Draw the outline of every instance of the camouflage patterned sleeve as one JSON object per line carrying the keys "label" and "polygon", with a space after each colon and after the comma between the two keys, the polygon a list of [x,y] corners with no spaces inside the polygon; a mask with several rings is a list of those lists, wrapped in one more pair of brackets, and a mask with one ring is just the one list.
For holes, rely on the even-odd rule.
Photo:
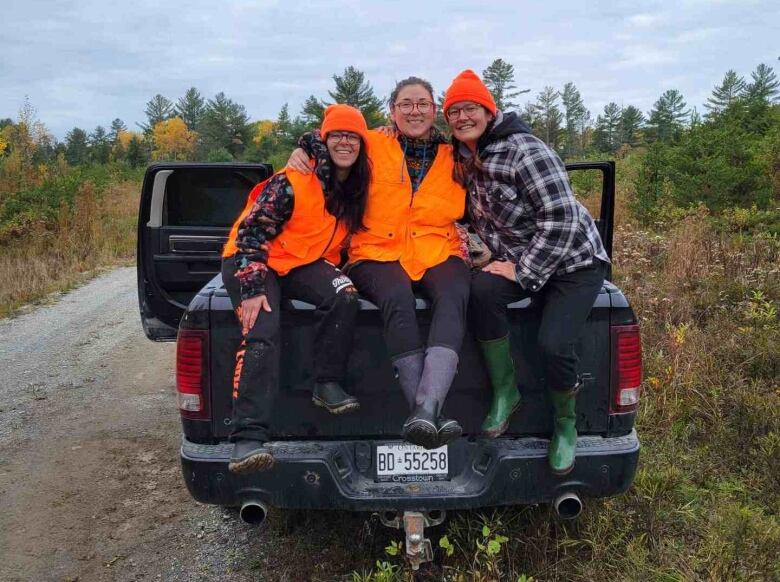
{"label": "camouflage patterned sleeve", "polygon": [[275,176],[269,181],[240,226],[236,242],[238,249],[234,259],[236,263],[236,277],[239,282],[242,300],[265,293],[265,279],[268,268],[268,258],[267,243],[279,235],[284,225],[292,215],[294,204],[294,195],[292,187],[286,176],[282,173]]}
{"label": "camouflage patterned sleeve", "polygon": [[321,136],[319,129],[315,129],[302,135],[298,140],[298,146],[303,149],[310,158],[316,159],[319,161],[324,158],[327,159],[327,147]]}

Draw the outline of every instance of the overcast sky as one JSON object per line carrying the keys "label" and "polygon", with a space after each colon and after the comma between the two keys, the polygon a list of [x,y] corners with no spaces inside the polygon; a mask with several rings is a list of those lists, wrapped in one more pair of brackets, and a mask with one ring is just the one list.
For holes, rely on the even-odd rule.
{"label": "overcast sky", "polygon": [[429,79],[438,93],[465,67],[480,72],[497,57],[514,65],[518,88],[530,88],[532,97],[547,84],[559,89],[568,81],[575,82],[594,118],[610,100],[647,111],[665,89],[679,88],[689,104],[699,107],[729,68],[747,76],[762,61],[780,71],[780,3],[776,0],[681,0],[661,2],[555,1],[431,2],[398,0],[393,2],[347,0],[294,2],[269,0],[220,1],[138,0],[114,3],[109,0],[0,0],[0,117],[16,118],[26,94],[49,130],[60,140],[74,125],[90,131],[119,117],[132,129],[144,119],[145,103],[158,92],[175,102],[192,85],[208,98],[220,91],[245,106],[252,119],[275,118],[285,101],[294,115],[310,93],[324,98],[333,86],[332,76],[351,64],[363,71],[379,97],[386,98],[396,81],[414,74]]}

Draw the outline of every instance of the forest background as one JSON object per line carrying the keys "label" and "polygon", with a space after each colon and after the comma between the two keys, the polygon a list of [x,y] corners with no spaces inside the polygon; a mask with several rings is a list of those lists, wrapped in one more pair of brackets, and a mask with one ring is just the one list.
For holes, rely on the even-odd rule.
{"label": "forest background", "polygon": [[[726,72],[701,110],[688,105],[679,90],[665,90],[648,113],[615,100],[593,117],[574,83],[547,88],[523,104],[511,64],[498,58],[482,73],[501,110],[517,110],[540,138],[556,149],[564,160],[615,159],[618,165],[617,229],[614,246],[615,279],[630,299],[642,322],[645,370],[638,426],[644,448],[635,484],[625,496],[590,502],[577,523],[558,523],[546,508],[509,509],[458,515],[451,519],[437,552],[432,579],[597,579],[778,579],[780,575],[780,372],[778,336],[780,197],[780,84],[772,67],[759,63],[751,73]],[[387,107],[360,70],[350,67],[333,76],[334,86],[327,96],[310,96],[296,116],[283,104],[276,119],[252,121],[243,106],[221,93],[206,99],[194,86],[175,101],[157,94],[146,103],[146,120],[135,129],[118,119],[90,131],[74,127],[61,142],[50,134],[29,101],[23,102],[16,118],[0,119],[0,317],[79,283],[103,268],[134,261],[137,204],[144,167],[152,160],[253,161],[282,166],[302,133],[318,126],[327,103],[348,103],[361,109],[372,127],[387,123]],[[385,552],[350,558],[355,580],[403,580],[409,575],[390,539]],[[587,177],[575,179],[575,190],[585,201],[599,187]],[[447,133],[440,112],[437,125]]]}

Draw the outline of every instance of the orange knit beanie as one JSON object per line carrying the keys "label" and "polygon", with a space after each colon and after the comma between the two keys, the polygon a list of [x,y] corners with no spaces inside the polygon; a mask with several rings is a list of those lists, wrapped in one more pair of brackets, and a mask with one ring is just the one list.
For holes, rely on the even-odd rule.
{"label": "orange knit beanie", "polygon": [[367,144],[368,134],[368,130],[366,122],[361,112],[357,109],[348,105],[342,104],[334,104],[329,106],[325,109],[324,116],[320,131],[323,140],[327,139],[327,135],[333,131],[348,131],[358,134],[362,139],[364,144]]}
{"label": "orange knit beanie", "polygon": [[470,69],[466,69],[454,78],[450,86],[446,91],[443,109],[445,113],[454,103],[462,101],[470,101],[481,105],[488,109],[492,115],[496,115],[497,107],[491,93],[479,77]]}

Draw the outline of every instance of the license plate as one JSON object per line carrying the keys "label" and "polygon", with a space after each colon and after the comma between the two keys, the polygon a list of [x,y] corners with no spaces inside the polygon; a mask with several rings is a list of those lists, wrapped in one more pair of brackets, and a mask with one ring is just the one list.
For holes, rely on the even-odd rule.
{"label": "license plate", "polygon": [[427,450],[422,447],[406,443],[393,443],[395,444],[378,445],[376,451],[377,481],[418,482],[444,480],[448,478],[449,461],[448,456],[448,447],[445,445],[436,449]]}

